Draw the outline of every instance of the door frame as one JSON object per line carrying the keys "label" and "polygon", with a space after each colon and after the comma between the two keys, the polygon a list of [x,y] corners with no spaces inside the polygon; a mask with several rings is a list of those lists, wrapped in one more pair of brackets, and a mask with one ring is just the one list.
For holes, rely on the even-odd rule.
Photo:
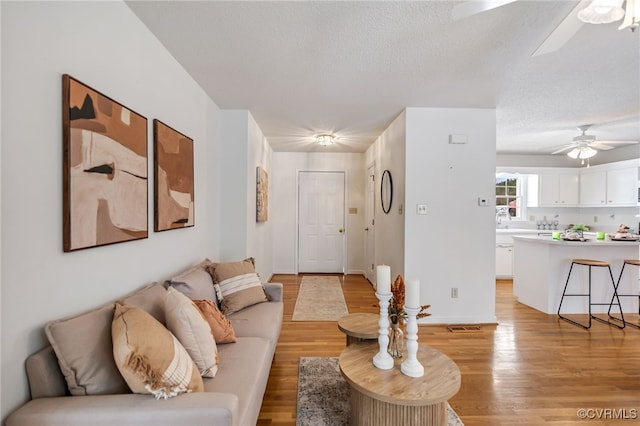
{"label": "door frame", "polygon": [[300,208],[299,204],[300,198],[300,174],[305,172],[322,173],[344,173],[344,187],[343,224],[343,229],[344,229],[342,242],[343,250],[343,258],[342,263],[343,267],[342,274],[345,275],[348,269],[347,260],[348,259],[347,252],[348,246],[347,242],[348,234],[347,217],[348,183],[348,170],[304,170],[296,169],[296,193],[295,197],[296,201],[295,224],[295,236],[294,271],[297,276],[299,273],[299,245],[300,247],[299,233],[300,219],[299,214]]}
{"label": "door frame", "polygon": [[[364,204],[365,213],[364,214],[364,224],[365,228],[369,228],[369,231],[365,231],[364,238],[365,253],[364,254],[364,275],[371,284],[375,286],[375,230],[376,196],[376,165],[375,160],[365,166],[366,181],[364,191],[365,191]],[[373,190],[370,195],[368,188],[369,180],[372,179]],[[369,247],[369,232],[371,231],[372,247]],[[372,224],[367,223],[367,213],[370,213],[370,217]],[[374,265],[371,271],[369,271],[369,263]]]}

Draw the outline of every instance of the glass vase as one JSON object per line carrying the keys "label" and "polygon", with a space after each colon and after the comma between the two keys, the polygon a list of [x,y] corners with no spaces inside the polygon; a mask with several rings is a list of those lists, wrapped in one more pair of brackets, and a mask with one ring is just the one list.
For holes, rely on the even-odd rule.
{"label": "glass vase", "polygon": [[403,357],[404,349],[404,334],[400,327],[398,323],[391,322],[390,325],[389,336],[388,353],[395,359],[399,359]]}

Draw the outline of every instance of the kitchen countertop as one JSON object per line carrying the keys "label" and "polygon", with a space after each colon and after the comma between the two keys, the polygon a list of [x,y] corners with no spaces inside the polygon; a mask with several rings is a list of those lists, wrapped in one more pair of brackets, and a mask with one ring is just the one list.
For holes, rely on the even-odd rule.
{"label": "kitchen countertop", "polygon": [[524,241],[541,244],[572,246],[596,246],[600,247],[611,246],[640,246],[640,241],[613,241],[609,239],[602,240],[598,240],[594,237],[587,236],[587,241],[575,241],[553,240],[551,236],[525,235],[513,235],[514,241]]}
{"label": "kitchen countertop", "polygon": [[496,228],[496,234],[510,234],[508,235],[515,234],[537,234],[541,232],[554,232],[552,231],[542,230],[527,228]]}

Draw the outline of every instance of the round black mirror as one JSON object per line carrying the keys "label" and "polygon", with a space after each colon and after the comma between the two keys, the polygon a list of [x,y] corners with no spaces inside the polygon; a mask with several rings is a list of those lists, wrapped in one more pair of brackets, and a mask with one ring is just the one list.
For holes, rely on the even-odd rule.
{"label": "round black mirror", "polygon": [[381,184],[381,204],[383,212],[386,214],[390,213],[393,197],[393,184],[391,174],[389,170],[385,170],[382,175]]}

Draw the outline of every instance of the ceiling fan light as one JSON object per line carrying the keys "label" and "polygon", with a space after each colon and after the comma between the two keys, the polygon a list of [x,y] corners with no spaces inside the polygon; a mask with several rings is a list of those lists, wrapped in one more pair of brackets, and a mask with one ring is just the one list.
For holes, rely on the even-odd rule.
{"label": "ceiling fan light", "polygon": [[618,29],[620,30],[624,29],[629,28],[633,31],[639,26],[640,22],[640,0],[627,0],[626,5],[625,19]]}
{"label": "ceiling fan light", "polygon": [[335,139],[336,139],[335,135],[329,134],[319,134],[315,136],[315,140],[318,145],[325,146],[329,146],[335,143]]}
{"label": "ceiling fan light", "polygon": [[623,0],[594,0],[591,4],[584,9],[578,12],[578,18],[585,23],[598,24],[604,24],[614,22],[621,19],[625,15],[625,11],[622,7]]}
{"label": "ceiling fan light", "polygon": [[587,159],[592,157],[596,155],[597,154],[597,150],[587,146],[588,147],[583,147],[580,149],[581,151],[578,157],[578,158],[583,159]]}
{"label": "ceiling fan light", "polygon": [[580,150],[579,148],[575,148],[566,154],[573,159],[577,159],[580,152]]}
{"label": "ceiling fan light", "polygon": [[575,159],[582,159],[582,160],[591,158],[597,154],[597,150],[592,148],[588,146],[581,146],[573,149],[569,152],[567,154],[570,158]]}

